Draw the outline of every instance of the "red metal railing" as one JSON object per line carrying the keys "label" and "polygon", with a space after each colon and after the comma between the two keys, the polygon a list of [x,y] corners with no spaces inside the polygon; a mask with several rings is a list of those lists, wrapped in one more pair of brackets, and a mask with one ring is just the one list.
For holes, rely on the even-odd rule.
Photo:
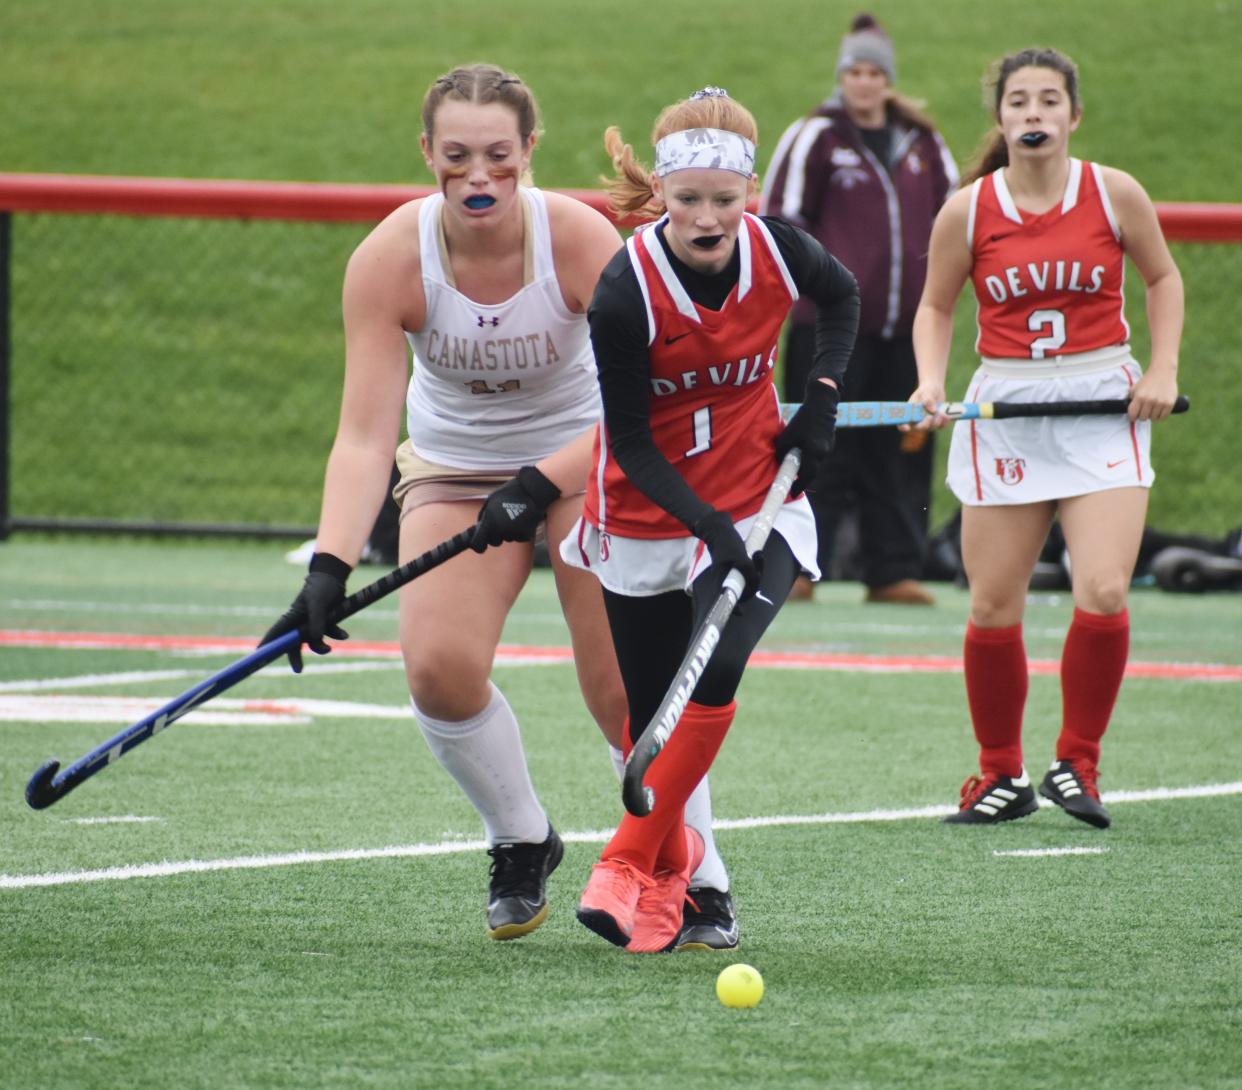
{"label": "red metal railing", "polygon": [[[147,216],[240,218],[321,221],[377,222],[402,203],[434,192],[433,187],[419,186],[201,180],[42,174],[0,174],[0,212],[108,213]],[[1157,213],[1169,241],[1212,242],[1242,242],[1242,204],[1157,203]],[[559,190],[607,214],[606,196],[602,190]],[[634,221],[624,221],[621,226],[632,226]]]}

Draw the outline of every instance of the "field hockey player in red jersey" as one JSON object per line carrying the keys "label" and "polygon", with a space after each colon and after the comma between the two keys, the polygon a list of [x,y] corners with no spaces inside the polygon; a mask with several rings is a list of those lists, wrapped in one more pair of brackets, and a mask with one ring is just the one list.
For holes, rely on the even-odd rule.
{"label": "field hockey player in red jersey", "polygon": [[[1129,645],[1128,589],[1140,546],[1153,472],[1149,454],[1151,425],[1169,415],[1177,394],[1177,365],[1184,310],[1183,285],[1146,191],[1126,172],[1070,157],[1068,141],[1082,119],[1076,66],[1053,49],[1029,49],[1002,58],[988,81],[988,103],[997,123],[976,167],[938,216],[932,234],[927,281],[913,327],[920,384],[910,399],[930,409],[943,400],[955,301],[969,278],[977,297],[980,363],[965,394],[972,401],[1061,401],[1128,397],[1128,415],[959,422],[953,429],[947,483],[963,505],[962,553],[971,592],[964,656],[968,706],[981,753],[981,774],[967,779],[953,823],[992,823],[1030,815],[1039,804],[1024,762],[1021,727],[1029,676],[1021,627],[1028,582],[1054,517],[1060,518],[1070,559],[1074,609],[1061,660],[1062,721],[1053,762],[1038,791],[1076,818],[1103,829],[1111,823],[1097,787],[1100,746],[1125,672]],[[1152,352],[1145,374],[1131,354],[1122,296],[1124,258],[1128,254],[1145,283]]]}
{"label": "field hockey player in red jersey", "polygon": [[[563,558],[599,578],[628,700],[627,748],[643,733],[674,678],[700,615],[716,600],[730,568],[742,572],[747,587],[670,740],[653,760],[645,779],[659,801],[646,817],[626,815],[595,866],[577,911],[580,922],[615,944],[639,953],[708,946],[698,911],[727,899],[728,890],[702,885],[696,878],[702,839],[683,819],[683,803],[708,770],[735,715],[734,695],[749,655],[803,570],[817,575],[815,521],[802,491],[813,483],[832,442],[839,385],[853,346],[859,307],[855,278],[816,241],[797,227],[744,213],[758,182],[753,172],[757,130],[751,114],[719,88],[707,88],[663,110],[654,127],[655,170],[642,166],[614,128],[604,138],[617,172],[609,191],[615,211],[660,217],[639,230],[606,266],[588,312],[605,416],[580,522],[560,546]],[[801,407],[784,428],[772,373],[780,329],[794,301],[803,294],[819,306],[817,349]],[[801,470],[760,555],[748,556],[743,537],[766,496],[783,454],[795,446],[802,452]]]}
{"label": "field hockey player in red jersey", "polygon": [[[457,68],[434,81],[424,96],[422,150],[440,191],[394,210],[359,246],[349,262],[344,285],[346,360],[341,418],[327,468],[315,556],[301,594],[264,640],[301,626],[312,652],[328,652],[323,636],[344,636],[324,619],[341,600],[388,486],[394,450],[398,450],[401,558],[404,563],[474,524],[472,548],[401,589],[400,634],[414,718],[435,758],[456,781],[482,819],[492,862],[486,917],[490,937],[510,940],[535,930],[547,916],[546,882],[564,852],[531,783],[516,714],[490,677],[502,626],[532,568],[533,536],[543,527],[558,540],[578,518],[599,412],[599,394],[585,313],[600,272],[622,242],[606,217],[571,197],[536,190],[527,180],[539,124],[534,96],[521,78],[488,64]],[[626,705],[596,581],[553,558],[554,576],[586,705],[608,740],[619,748]],[[397,448],[403,411],[409,438]]]}

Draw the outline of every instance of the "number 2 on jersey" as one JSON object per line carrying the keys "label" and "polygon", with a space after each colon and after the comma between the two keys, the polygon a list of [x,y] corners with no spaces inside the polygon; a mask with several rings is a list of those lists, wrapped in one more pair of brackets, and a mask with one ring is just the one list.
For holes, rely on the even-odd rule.
{"label": "number 2 on jersey", "polygon": [[1066,325],[1064,312],[1057,309],[1040,309],[1032,312],[1028,319],[1028,328],[1032,333],[1047,329],[1047,335],[1036,338],[1030,345],[1031,359],[1043,359],[1047,353],[1063,346],[1066,341]]}

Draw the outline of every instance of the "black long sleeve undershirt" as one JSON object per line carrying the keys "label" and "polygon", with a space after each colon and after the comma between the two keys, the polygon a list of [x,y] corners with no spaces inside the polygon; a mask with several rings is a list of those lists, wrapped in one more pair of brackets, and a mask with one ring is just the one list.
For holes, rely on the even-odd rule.
{"label": "black long sleeve undershirt", "polygon": [[[605,427],[612,455],[631,482],[651,500],[689,528],[714,509],[694,492],[655,444],[650,429],[650,369],[647,320],[642,291],[625,249],[617,254],[603,272],[587,312],[603,402]],[[764,217],[800,294],[817,305],[816,335],[811,382],[827,377],[839,386],[853,349],[859,316],[859,295],[854,276],[805,231],[777,219]],[[662,234],[659,239],[679,280],[695,303],[718,311],[739,279],[740,260],[736,248],[730,263],[717,275],[699,273],[675,257]]]}

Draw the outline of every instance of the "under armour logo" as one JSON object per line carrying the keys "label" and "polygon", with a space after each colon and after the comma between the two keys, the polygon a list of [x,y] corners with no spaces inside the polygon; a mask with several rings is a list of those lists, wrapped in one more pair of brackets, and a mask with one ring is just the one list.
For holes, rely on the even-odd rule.
{"label": "under armour logo", "polygon": [[494,316],[489,318],[482,315],[477,315],[477,319],[478,327],[482,328],[488,325],[495,327],[499,325],[499,318]]}
{"label": "under armour logo", "polygon": [[507,502],[503,502],[502,505],[507,515],[514,521],[524,515],[527,509],[527,505],[523,503]]}

